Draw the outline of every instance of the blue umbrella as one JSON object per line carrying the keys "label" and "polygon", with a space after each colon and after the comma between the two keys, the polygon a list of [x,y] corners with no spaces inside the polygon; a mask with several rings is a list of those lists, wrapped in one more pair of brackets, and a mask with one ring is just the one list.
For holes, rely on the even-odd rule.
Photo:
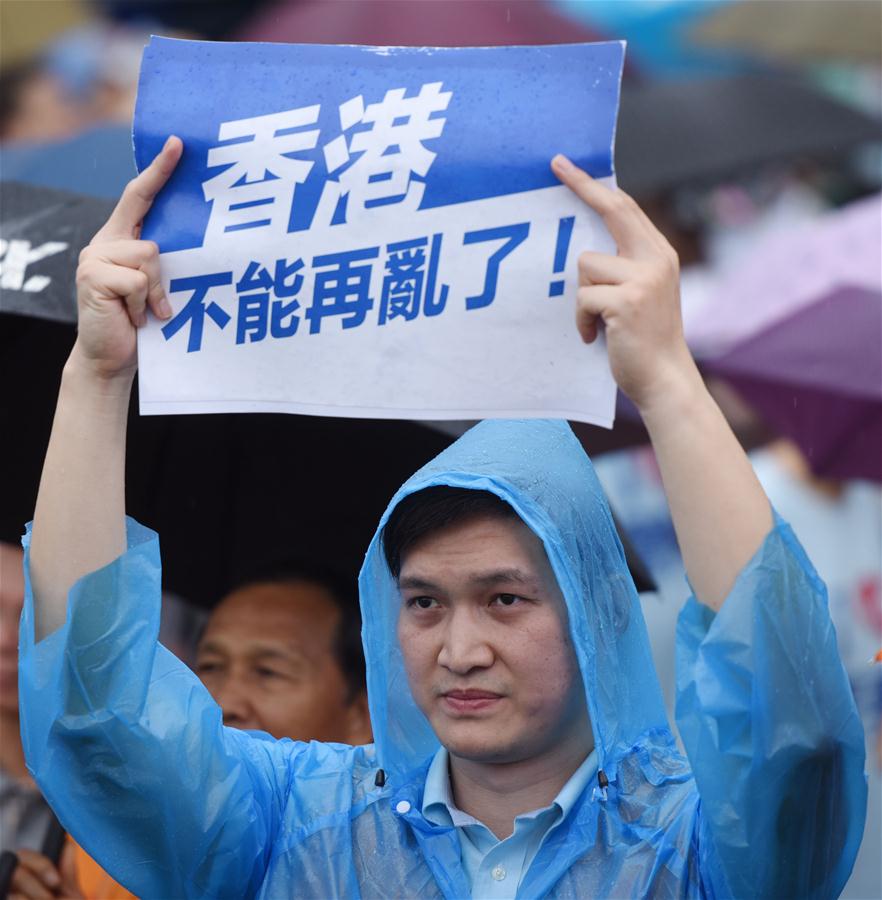
{"label": "blue umbrella", "polygon": [[136,175],[130,126],[120,125],[103,125],[66,140],[49,143],[17,143],[0,145],[0,162],[4,179],[64,190],[92,196],[116,200],[129,180]]}

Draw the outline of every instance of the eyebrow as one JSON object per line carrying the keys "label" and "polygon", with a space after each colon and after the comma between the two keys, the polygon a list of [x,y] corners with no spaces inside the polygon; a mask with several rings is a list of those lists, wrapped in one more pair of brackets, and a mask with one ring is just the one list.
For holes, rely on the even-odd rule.
{"label": "eyebrow", "polygon": [[[270,660],[277,660],[285,662],[299,662],[306,658],[302,651],[293,649],[287,652],[274,647],[258,645],[248,648],[247,654],[251,659]],[[213,641],[208,641],[199,646],[197,652],[201,654],[215,654],[224,656],[228,654],[228,649]]]}
{"label": "eyebrow", "polygon": [[[506,568],[473,575],[468,578],[469,584],[479,587],[487,588],[499,584],[509,584],[514,583],[525,587],[533,591],[538,591],[539,583],[535,577],[517,568]],[[399,588],[409,590],[424,590],[435,591],[440,589],[439,585],[431,580],[418,574],[403,577],[399,579]]]}

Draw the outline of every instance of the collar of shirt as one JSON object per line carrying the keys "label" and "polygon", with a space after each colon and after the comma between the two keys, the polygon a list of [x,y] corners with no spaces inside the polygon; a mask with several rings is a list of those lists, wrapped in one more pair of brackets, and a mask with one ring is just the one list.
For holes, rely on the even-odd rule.
{"label": "collar of shirt", "polygon": [[422,808],[423,815],[433,824],[456,828],[462,851],[462,860],[474,897],[502,900],[515,897],[518,886],[545,838],[556,825],[563,821],[598,769],[596,752],[592,751],[563,787],[550,806],[520,815],[515,819],[513,835],[501,841],[482,823],[456,806],[453,800],[449,774],[449,754],[443,746],[436,754],[427,773]]}

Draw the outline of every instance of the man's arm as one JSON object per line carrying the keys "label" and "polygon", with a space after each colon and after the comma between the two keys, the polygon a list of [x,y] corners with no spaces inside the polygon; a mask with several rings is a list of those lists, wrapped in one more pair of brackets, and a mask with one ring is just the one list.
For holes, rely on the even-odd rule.
{"label": "man's arm", "polygon": [[109,221],[82,254],[78,274],[79,334],[64,373],[32,531],[25,539],[26,594],[20,633],[20,699],[23,743],[28,767],[62,824],[109,873],[140,896],[251,896],[260,886],[288,798],[288,774],[307,753],[222,727],[221,711],[194,674],[158,643],[161,570],[157,535],[124,517],[125,431],[130,390],[136,364],[136,328],[145,323],[148,309],[163,319],[171,313],[161,287],[157,245],[139,240],[142,220],[181,156],[181,142],[173,137],[152,164],[130,183]]}
{"label": "man's arm", "polygon": [[582,254],[576,319],[583,338],[591,342],[603,320],[613,375],[639,409],[653,442],[685,565],[695,593],[679,615],[677,645],[677,721],[702,801],[695,823],[695,849],[705,890],[712,895],[835,897],[846,882],[861,838],[866,806],[863,732],[838,652],[825,589],[790,529],[772,514],[770,505],[740,446],[701,381],[684,339],[679,309],[677,256],[628,195],[607,189],[557,157],[554,167],[560,178],[602,216],[618,246],[619,255]]}
{"label": "man's arm", "polygon": [[183,149],[179,139],[171,138],[152,164],[128,185],[110,219],[82,253],[77,274],[78,312],[78,338],[64,370],[53,426],[38,493],[31,548],[31,567],[37,641],[65,622],[68,591],[78,578],[111,562],[126,549],[124,484],[126,421],[132,383],[136,367],[136,328],[146,323],[147,307],[163,319],[172,314],[160,282],[158,249],[154,243],[138,240],[143,219],[174,169]]}
{"label": "man's arm", "polygon": [[556,175],[601,216],[618,246],[618,256],[586,252],[579,257],[579,285],[576,323],[585,342],[596,339],[600,320],[604,324],[611,369],[618,385],[637,406],[651,439],[661,473],[686,571],[698,599],[718,611],[740,572],[773,526],[769,502],[744,452],[704,384],[685,341],[680,311],[678,259],[674,250],[630,196],[603,186],[559,155],[552,163]]}

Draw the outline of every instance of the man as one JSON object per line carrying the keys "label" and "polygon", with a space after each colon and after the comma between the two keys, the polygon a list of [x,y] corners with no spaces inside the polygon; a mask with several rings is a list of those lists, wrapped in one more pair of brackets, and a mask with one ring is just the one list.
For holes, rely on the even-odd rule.
{"label": "man", "polygon": [[[223,722],[231,727],[264,731],[278,738],[364,744],[371,740],[357,599],[348,584],[334,571],[296,560],[284,560],[255,570],[226,595],[210,614],[197,648],[196,671],[223,712]],[[60,871],[43,855],[18,847],[19,866],[11,881],[11,892],[36,899],[60,891],[65,896],[84,896],[90,900],[128,895],[80,849],[66,849]],[[0,543],[3,564],[2,647],[16,652],[4,653],[0,676],[12,672],[8,697],[17,699],[17,622],[22,603],[23,587],[21,549]],[[49,811],[26,771],[18,732],[17,703],[15,729],[4,729],[2,736],[3,760],[10,756],[6,749],[17,743],[20,770],[45,817]],[[17,575],[17,603],[6,602],[13,595]],[[13,838],[14,832],[4,827],[4,837]],[[41,820],[42,828],[37,847],[48,822]]]}
{"label": "man", "polygon": [[560,156],[552,164],[557,175],[604,218],[620,253],[581,255],[576,327],[590,343],[603,322],[613,375],[641,412],[653,442],[694,594],[681,616],[680,728],[692,767],[677,753],[666,723],[639,606],[608,511],[590,464],[563,422],[490,422],[479,425],[409,480],[394,498],[367,553],[360,583],[374,747],[278,742],[222,727],[219,710],[196,679],[154,643],[159,569],[156,535],[123,518],[125,415],[135,363],[135,331],[150,311],[167,319],[155,246],[139,241],[140,223],[182,153],[175,138],[131,185],[110,220],[83,255],[79,273],[80,334],[63,379],[29,550],[35,602],[26,605],[22,625],[26,750],[30,764],[58,814],[121,879],[142,896],[381,897],[828,896],[840,890],[854,859],[866,805],[863,739],[826,611],[824,590],[788,528],[774,516],[748,462],[702,383],[681,333],[676,255],[629,197],[602,187]]}
{"label": "man", "polygon": [[277,738],[336,742],[356,745],[370,743],[371,736],[360,635],[361,621],[354,590],[335,572],[296,561],[285,561],[268,566],[242,580],[212,612],[198,645],[195,671],[223,712],[223,724],[236,728],[263,731]]}

